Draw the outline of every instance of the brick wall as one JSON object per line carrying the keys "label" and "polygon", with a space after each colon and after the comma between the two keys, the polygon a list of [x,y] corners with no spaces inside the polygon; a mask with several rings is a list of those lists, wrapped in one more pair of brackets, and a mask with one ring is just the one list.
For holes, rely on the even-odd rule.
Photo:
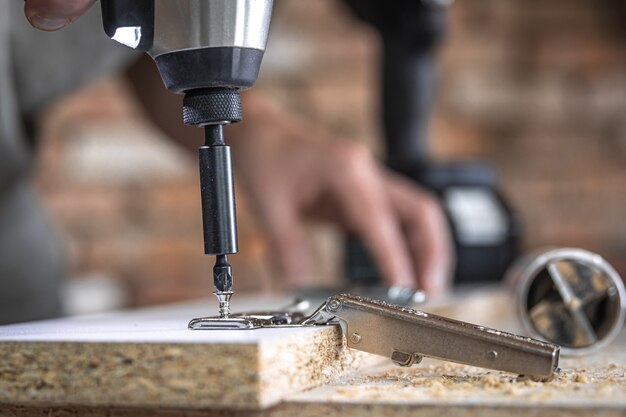
{"label": "brick wall", "polygon": [[[526,246],[572,245],[595,249],[626,269],[626,222],[622,213],[626,207],[626,118],[626,40],[624,7],[616,0],[555,0],[549,1],[477,0],[456,3],[450,10],[450,29],[441,56],[441,87],[432,129],[432,148],[438,159],[480,158],[492,161],[502,173],[504,189],[525,222]],[[211,292],[210,261],[202,255],[198,184],[195,159],[156,132],[144,120],[120,80],[111,77],[57,104],[46,116],[38,181],[47,206],[60,228],[72,262],[72,277],[79,278],[98,272],[122,284],[132,306],[189,298]],[[363,141],[379,152],[379,130],[376,117],[378,40],[370,30],[354,20],[336,0],[279,1],[258,89],[289,109],[326,126],[340,137]],[[241,253],[234,258],[238,289],[257,290],[270,288],[273,274],[267,260],[267,244],[243,195],[238,195]],[[325,227],[311,227],[311,238],[321,280],[328,282],[340,276],[338,233]]]}
{"label": "brick wall", "polygon": [[626,13],[622,2],[582,0],[528,1],[524,2],[479,0],[474,2],[459,2],[452,10],[452,27],[443,56],[444,73],[434,138],[441,156],[456,155],[458,151],[495,161],[502,174],[506,191],[524,220],[527,247],[546,245],[568,245],[586,247],[601,253],[617,263],[623,264],[626,251],[626,221],[622,214],[626,208],[626,146],[626,123],[623,116],[626,110]]}

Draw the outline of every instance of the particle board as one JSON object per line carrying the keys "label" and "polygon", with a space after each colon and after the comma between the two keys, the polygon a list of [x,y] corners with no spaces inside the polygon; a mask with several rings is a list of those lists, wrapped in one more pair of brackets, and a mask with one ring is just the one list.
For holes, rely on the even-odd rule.
{"label": "particle board", "polygon": [[[426,359],[420,364],[411,368],[401,368],[387,364],[371,367],[318,388],[289,396],[272,416],[296,415],[303,417],[320,415],[348,417],[353,416],[376,416],[425,417],[447,415],[475,417],[473,416],[626,416],[626,332],[622,331],[616,341],[598,353],[582,357],[560,358],[561,371],[552,382],[543,382],[518,379],[512,374]],[[514,332],[521,332],[510,297],[506,292],[490,290],[464,296],[446,306],[429,310],[454,318]]]}
{"label": "particle board", "polygon": [[[306,328],[206,331],[193,331],[186,328],[187,320],[216,310],[212,305],[196,304],[186,306],[61,319],[0,327],[0,404],[19,406],[51,405],[101,407],[164,407],[194,409],[261,409],[279,402],[287,395],[332,381],[344,372],[358,368],[364,356],[356,354],[345,347],[339,329],[333,326]],[[240,296],[236,305],[248,309],[266,308],[284,304],[284,300],[268,299],[242,300]]]}
{"label": "particle board", "polygon": [[[244,407],[216,410],[210,407],[198,408],[194,394],[190,393],[187,402],[178,403],[158,401],[133,406],[91,405],[77,405],[63,400],[70,397],[57,397],[57,404],[46,404],[41,402],[0,404],[0,414],[26,417],[46,415],[61,416],[121,417],[136,416],[208,417],[215,416],[249,417],[324,416],[330,417],[373,416],[426,417],[446,415],[499,417],[504,416],[536,417],[541,416],[626,416],[626,333],[622,332],[617,341],[597,354],[579,358],[563,358],[560,363],[562,371],[553,382],[544,383],[527,380],[517,380],[514,375],[427,359],[413,368],[402,368],[367,357],[349,356],[334,334],[332,344],[341,355],[324,364],[311,367],[331,374],[318,378],[311,389],[305,383],[296,384],[268,404],[274,406],[250,408]],[[472,294],[466,293],[440,307],[424,306],[424,310],[510,331],[520,332],[511,298],[502,291],[481,290]],[[167,383],[166,379],[156,373],[155,385]],[[284,388],[284,383],[274,382],[275,375],[264,380]],[[340,357],[344,364],[339,366],[333,361]],[[310,367],[295,369],[296,374]]]}

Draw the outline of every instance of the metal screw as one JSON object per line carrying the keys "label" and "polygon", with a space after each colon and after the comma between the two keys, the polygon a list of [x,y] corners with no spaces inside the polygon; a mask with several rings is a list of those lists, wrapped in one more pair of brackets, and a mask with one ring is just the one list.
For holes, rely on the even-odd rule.
{"label": "metal screw", "polygon": [[328,303],[327,306],[328,310],[334,312],[335,312],[341,309],[341,303],[339,300],[335,299],[331,299]]}
{"label": "metal screw", "polygon": [[354,344],[358,344],[361,341],[362,337],[357,333],[352,333],[349,338],[349,341]]}
{"label": "metal screw", "polygon": [[494,350],[487,352],[487,358],[491,360],[495,360],[497,357],[498,356],[498,352]]}

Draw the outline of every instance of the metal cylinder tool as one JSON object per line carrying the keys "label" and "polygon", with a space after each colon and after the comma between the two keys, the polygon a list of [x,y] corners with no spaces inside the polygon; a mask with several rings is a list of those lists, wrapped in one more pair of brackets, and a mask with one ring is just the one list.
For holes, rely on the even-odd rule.
{"label": "metal cylinder tool", "polygon": [[233,254],[238,252],[237,232],[234,185],[230,147],[225,145],[223,135],[223,125],[218,125],[205,126],[206,140],[205,145],[199,148],[199,160],[201,191],[203,226],[205,255]]}
{"label": "metal cylinder tool", "polygon": [[238,253],[234,185],[230,149],[224,142],[223,125],[242,120],[242,106],[239,91],[252,87],[257,79],[267,40],[273,4],[271,0],[100,0],[105,33],[116,41],[134,49],[147,52],[154,60],[165,86],[174,93],[184,94],[183,115],[185,124],[205,128],[206,141],[199,152],[205,254],[217,256],[213,271],[215,294],[218,298],[220,317],[228,317],[230,299],[233,293],[232,269],[226,255]]}
{"label": "metal cylinder tool", "polygon": [[224,143],[223,125],[240,121],[242,117],[241,99],[238,90],[226,88],[209,88],[190,91],[186,94],[183,103],[183,116],[186,124],[205,127],[205,144],[199,148],[199,161],[204,241],[205,255],[216,255],[216,262],[213,269],[214,283],[214,293],[218,300],[220,317],[229,317],[230,301],[233,294],[233,285],[232,268],[226,255],[238,253],[238,247],[234,183],[230,147]]}
{"label": "metal cylinder tool", "polygon": [[582,249],[567,248],[545,249],[532,253],[516,263],[507,274],[506,281],[514,292],[516,298],[519,316],[527,332],[532,336],[560,345],[564,355],[580,355],[594,352],[609,344],[622,329],[626,312],[626,291],[622,279],[612,266],[599,255]]}

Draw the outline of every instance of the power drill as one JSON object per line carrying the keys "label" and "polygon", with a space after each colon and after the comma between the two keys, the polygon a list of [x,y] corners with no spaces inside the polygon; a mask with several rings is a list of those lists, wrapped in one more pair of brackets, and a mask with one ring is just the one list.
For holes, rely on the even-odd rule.
{"label": "power drill", "polygon": [[101,0],[104,30],[109,37],[129,47],[146,52],[154,59],[166,87],[173,93],[184,94],[183,119],[187,125],[203,127],[205,131],[205,144],[199,148],[200,181],[205,254],[217,257],[213,271],[215,294],[218,299],[220,317],[228,317],[230,308],[230,299],[233,293],[232,269],[227,256],[238,252],[234,185],[230,147],[225,144],[223,126],[243,120],[240,91],[252,87],[256,81],[266,45],[273,6],[273,0]]}

